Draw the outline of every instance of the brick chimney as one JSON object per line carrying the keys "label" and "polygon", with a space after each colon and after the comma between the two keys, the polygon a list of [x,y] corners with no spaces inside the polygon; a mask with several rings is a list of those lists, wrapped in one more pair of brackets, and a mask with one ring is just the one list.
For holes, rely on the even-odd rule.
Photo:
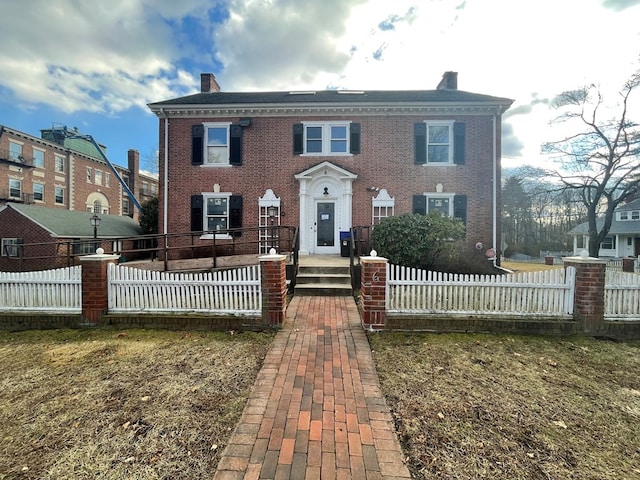
{"label": "brick chimney", "polygon": [[457,90],[457,72],[449,71],[444,73],[442,78],[437,87],[437,90]]}
{"label": "brick chimney", "polygon": [[221,91],[220,86],[216,80],[215,75],[211,73],[201,73],[201,93],[216,93]]}

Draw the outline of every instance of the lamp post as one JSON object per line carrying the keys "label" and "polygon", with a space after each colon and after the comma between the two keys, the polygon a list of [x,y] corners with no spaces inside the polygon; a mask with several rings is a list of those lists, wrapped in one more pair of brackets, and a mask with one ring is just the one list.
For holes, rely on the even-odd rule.
{"label": "lamp post", "polygon": [[99,224],[100,226],[101,219],[95,212],[91,218],[90,216],[90,222],[93,227],[94,231],[93,232],[94,244],[94,248],[97,248],[97,231]]}
{"label": "lamp post", "polygon": [[276,213],[277,210],[275,206],[270,206],[268,207],[267,208],[267,213],[269,217],[270,221],[271,229],[270,235],[271,239],[271,248],[275,248],[274,239],[275,235],[274,226],[274,221]]}

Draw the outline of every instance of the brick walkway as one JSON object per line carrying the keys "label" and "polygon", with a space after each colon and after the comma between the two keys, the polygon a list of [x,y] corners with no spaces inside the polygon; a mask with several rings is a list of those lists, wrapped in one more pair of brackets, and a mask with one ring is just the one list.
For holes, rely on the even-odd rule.
{"label": "brick walkway", "polygon": [[391,416],[381,393],[368,341],[360,326],[357,308],[352,297],[311,297],[294,297],[288,308],[285,326],[276,336],[257,379],[240,421],[231,437],[220,461],[213,480],[260,479],[360,479],[364,480],[410,478],[393,427]]}

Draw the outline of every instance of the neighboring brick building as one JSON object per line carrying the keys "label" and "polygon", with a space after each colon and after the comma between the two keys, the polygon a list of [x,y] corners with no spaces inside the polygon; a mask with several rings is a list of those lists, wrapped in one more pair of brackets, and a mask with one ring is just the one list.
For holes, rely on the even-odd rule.
{"label": "neighboring brick building", "polygon": [[[68,130],[65,126],[42,130],[40,138],[0,125],[0,204],[9,202],[30,204],[77,211],[130,216],[137,220],[135,201],[141,203],[157,195],[157,176],[140,173],[139,154],[136,150],[128,150],[127,169],[116,164],[109,165],[103,158],[107,148],[99,144],[102,154],[97,149],[99,145],[74,130]],[[136,200],[132,200],[117,178],[116,174],[123,178]]]}
{"label": "neighboring brick building", "polygon": [[[446,72],[436,90],[393,91],[221,92],[213,74],[201,74],[201,93],[148,105],[159,118],[160,176],[169,182],[160,188],[160,232],[206,231],[200,238],[205,243],[215,232],[237,227],[268,226],[273,212],[275,225],[300,226],[300,254],[335,254],[340,252],[340,233],[354,226],[375,224],[388,215],[436,210],[464,220],[469,244],[500,245],[500,191],[501,117],[513,100],[457,90],[457,73]],[[263,253],[270,247],[265,238],[259,249]]]}
{"label": "neighboring brick building", "polygon": [[77,263],[77,256],[95,253],[99,246],[109,253],[126,253],[127,259],[135,259],[138,253],[133,251],[136,246],[136,238],[139,234],[139,226],[136,221],[126,216],[100,214],[100,225],[94,230],[91,221],[92,213],[11,202],[0,206],[0,271],[20,271],[41,270],[69,266]]}

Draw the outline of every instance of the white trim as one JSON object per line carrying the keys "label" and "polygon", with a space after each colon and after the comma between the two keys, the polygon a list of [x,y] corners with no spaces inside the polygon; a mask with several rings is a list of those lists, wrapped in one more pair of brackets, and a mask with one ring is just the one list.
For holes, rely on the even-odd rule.
{"label": "white trim", "polygon": [[[324,156],[354,156],[350,152],[350,129],[351,121],[329,121],[307,121],[303,122],[303,153],[299,156],[306,156],[311,157]],[[321,127],[322,131],[321,138],[322,147],[320,152],[307,152],[307,127]],[[331,134],[331,127],[335,127],[346,127],[346,134],[344,139],[345,143],[345,152],[331,152],[331,143],[332,139]]]}
{"label": "white trim", "polygon": [[[440,121],[432,120],[425,120],[426,128],[426,163],[423,165],[430,166],[443,166],[454,165],[454,137],[453,130],[454,120],[444,120]],[[429,161],[429,127],[446,126],[449,131],[448,135],[449,139],[448,144],[448,160],[444,162]],[[434,143],[436,146],[441,144]]]}
{"label": "white trim", "polygon": [[[230,167],[230,130],[231,122],[204,122],[203,125],[204,129],[203,148],[203,158],[201,167]],[[226,161],[210,163],[208,161],[209,157],[208,132],[210,128],[226,128]]]}

